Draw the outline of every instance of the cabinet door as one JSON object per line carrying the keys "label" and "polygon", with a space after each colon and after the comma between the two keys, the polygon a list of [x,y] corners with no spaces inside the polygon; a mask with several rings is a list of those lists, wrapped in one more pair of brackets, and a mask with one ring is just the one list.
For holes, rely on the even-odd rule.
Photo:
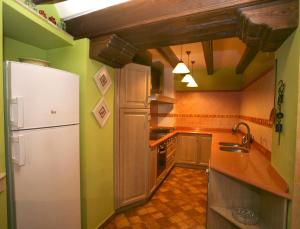
{"label": "cabinet door", "polygon": [[149,180],[149,188],[151,194],[154,190],[156,186],[157,172],[157,147],[156,147],[150,151],[150,163]]}
{"label": "cabinet door", "polygon": [[208,164],[210,158],[211,150],[211,137],[207,136],[199,136],[199,149],[200,147],[199,154],[199,164],[204,165]]}
{"label": "cabinet door", "polygon": [[149,150],[148,146],[149,138],[149,126],[148,121],[149,109],[120,109],[120,137],[119,162],[119,170],[117,173],[119,185],[117,204],[120,207],[127,205],[146,198],[148,189],[148,179],[149,157]]}
{"label": "cabinet door", "polygon": [[197,164],[197,161],[198,157],[197,157],[199,149],[198,144],[198,135],[192,134],[180,134],[178,137],[178,149],[176,152],[176,162],[179,163]]}
{"label": "cabinet door", "polygon": [[121,69],[120,82],[120,108],[149,108],[148,100],[150,95],[150,90],[151,82],[150,84],[151,76],[151,72],[150,67],[131,63],[127,65]]}

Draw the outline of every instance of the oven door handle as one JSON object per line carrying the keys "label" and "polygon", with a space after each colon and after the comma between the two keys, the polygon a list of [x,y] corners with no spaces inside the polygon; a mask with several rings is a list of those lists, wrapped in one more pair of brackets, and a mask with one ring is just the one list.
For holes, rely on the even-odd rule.
{"label": "oven door handle", "polygon": [[164,150],[162,151],[157,152],[160,154],[166,154],[166,150]]}

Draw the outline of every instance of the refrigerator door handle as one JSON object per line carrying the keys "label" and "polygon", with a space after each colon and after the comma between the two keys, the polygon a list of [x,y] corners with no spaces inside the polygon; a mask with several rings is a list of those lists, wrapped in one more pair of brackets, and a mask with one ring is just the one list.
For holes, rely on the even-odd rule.
{"label": "refrigerator door handle", "polygon": [[18,128],[22,128],[24,124],[23,107],[23,98],[21,97],[17,97],[12,99],[11,98],[10,107],[10,121],[12,126]]}
{"label": "refrigerator door handle", "polygon": [[25,164],[26,157],[25,146],[25,139],[24,135],[17,135],[19,136],[15,136],[11,137],[12,147],[12,159],[15,164],[19,166],[24,166]]}

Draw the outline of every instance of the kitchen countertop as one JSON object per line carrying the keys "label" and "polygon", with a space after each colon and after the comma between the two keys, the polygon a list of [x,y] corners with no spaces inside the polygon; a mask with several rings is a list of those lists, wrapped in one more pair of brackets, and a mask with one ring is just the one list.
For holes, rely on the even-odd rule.
{"label": "kitchen countertop", "polygon": [[176,128],[174,131],[155,141],[150,140],[149,145],[152,148],[167,139],[179,133],[186,133],[206,135],[212,136],[212,147],[211,156],[209,164],[209,168],[236,179],[277,195],[291,200],[291,196],[288,191],[288,186],[284,179],[280,176],[271,164],[270,161],[265,158],[259,150],[252,146],[249,153],[226,152],[219,149],[219,142],[241,142],[241,135],[233,135],[230,130],[197,129],[187,128]]}

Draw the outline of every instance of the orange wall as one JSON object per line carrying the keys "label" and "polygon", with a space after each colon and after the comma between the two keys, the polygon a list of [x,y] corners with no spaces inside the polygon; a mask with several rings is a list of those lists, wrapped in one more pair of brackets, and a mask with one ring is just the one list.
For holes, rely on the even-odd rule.
{"label": "orange wall", "polygon": [[[239,92],[176,92],[176,104],[172,106],[173,105],[159,105],[158,112],[161,114],[171,113],[168,115],[158,115],[163,117],[158,117],[159,125],[168,126],[170,125],[175,126],[179,126],[203,128],[231,128],[238,120],[240,101]],[[193,115],[196,117],[189,117]]]}
{"label": "orange wall", "polygon": [[[274,106],[274,95],[275,79],[274,72],[275,71],[271,70],[261,78],[249,86],[241,92],[240,115],[247,116],[255,117],[267,120],[270,118],[271,111]],[[248,123],[254,136],[256,141],[260,144],[266,148],[271,151],[272,147],[272,128],[269,126],[265,126],[261,125],[251,122],[242,120]]]}
{"label": "orange wall", "polygon": [[274,102],[274,71],[272,70],[262,76],[242,91],[238,92],[176,92],[176,104],[172,105],[158,105],[158,118],[157,118],[159,126],[180,126],[202,128],[214,128],[231,129],[238,121],[243,121],[249,124],[255,139],[258,143],[271,152],[272,140],[272,126],[269,120],[270,113]]}

